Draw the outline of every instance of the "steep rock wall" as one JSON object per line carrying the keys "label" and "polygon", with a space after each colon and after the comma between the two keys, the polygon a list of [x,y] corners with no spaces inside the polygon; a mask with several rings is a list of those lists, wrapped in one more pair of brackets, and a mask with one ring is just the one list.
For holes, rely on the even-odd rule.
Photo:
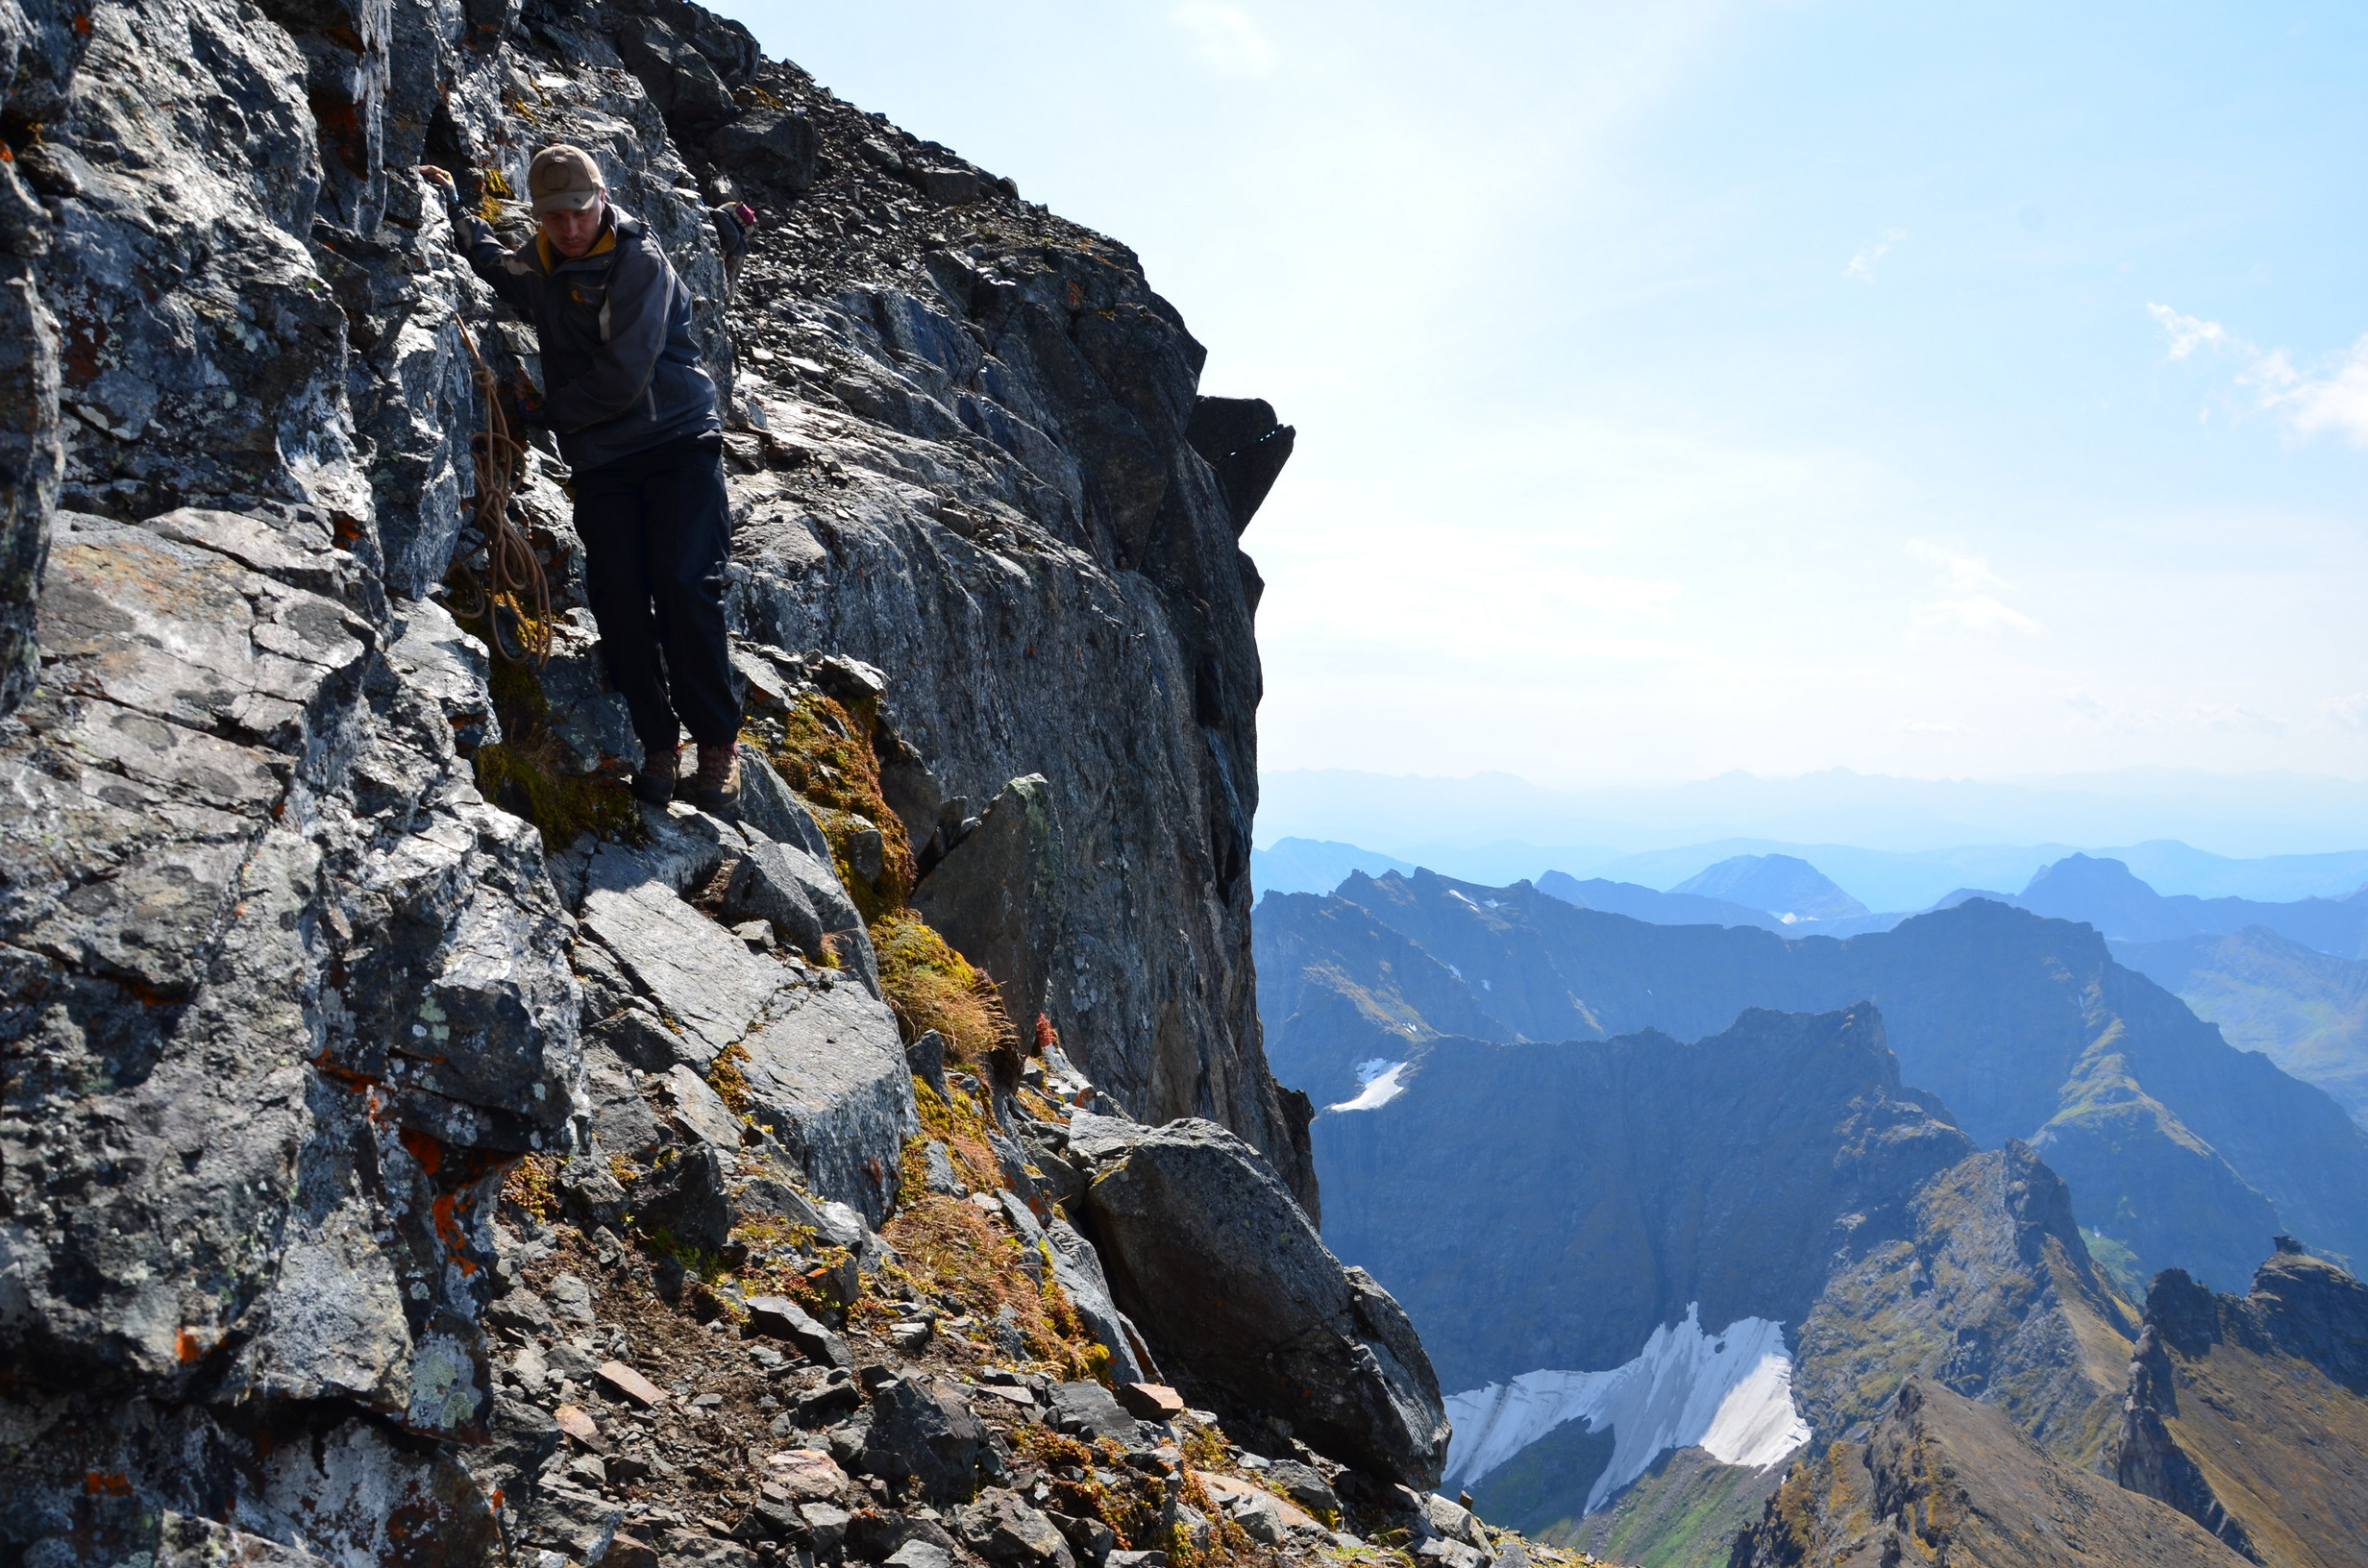
{"label": "steep rock wall", "polygon": [[[455,1458],[493,1418],[482,1323],[498,1261],[491,1200],[518,1155],[584,1145],[579,866],[567,890],[533,827],[482,798],[466,751],[489,736],[485,664],[429,597],[463,551],[470,434],[481,419],[456,317],[507,380],[535,375],[530,337],[496,316],[409,165],[437,160],[506,222],[533,149],[562,135],[595,151],[618,203],[651,224],[693,290],[710,366],[732,399],[737,625],[759,638],[858,655],[884,669],[912,765],[899,807],[947,817],[930,883],[952,907],[981,879],[960,829],[1018,774],[1048,779],[1044,870],[1017,924],[1014,1014],[1048,1013],[1073,1054],[1139,1116],[1209,1115],[1266,1152],[1312,1210],[1304,1110],[1267,1076],[1250,987],[1246,859],[1255,773],[1255,572],[1234,544],[1289,432],[1196,416],[1199,351],[1129,256],[758,57],[744,29],[665,0],[644,11],[485,0],[150,0],[94,9],[8,0],[0,37],[0,1476],[9,1546],[57,1536],[130,1553],[163,1513],[231,1519],[346,1561],[390,1560],[427,1539],[443,1561],[492,1550],[496,1507]],[[730,330],[704,201],[732,190],[772,216]],[[564,611],[581,602],[559,495],[539,458],[521,498]],[[735,386],[740,347],[775,370]]]}

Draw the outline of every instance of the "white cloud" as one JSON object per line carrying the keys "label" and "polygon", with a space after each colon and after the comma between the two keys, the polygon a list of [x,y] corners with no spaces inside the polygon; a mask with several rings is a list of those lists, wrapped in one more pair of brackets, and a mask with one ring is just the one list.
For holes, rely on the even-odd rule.
{"label": "white cloud", "polygon": [[1985,558],[1967,554],[1946,546],[1918,539],[1910,541],[1907,548],[1911,555],[1942,568],[1942,581],[1952,590],[1967,592],[1988,587],[2010,586],[1990,571]]}
{"label": "white cloud", "polygon": [[2182,313],[2164,305],[2150,303],[2144,306],[2169,340],[2168,357],[2175,360],[2187,359],[2198,348],[2229,346],[2232,341],[2221,324]]}
{"label": "white cloud", "polygon": [[2324,704],[2324,709],[2338,726],[2359,733],[2368,733],[2368,691],[2330,700]]}
{"label": "white cloud", "polygon": [[1919,629],[1956,628],[1988,635],[2010,631],[2025,635],[2036,635],[2042,629],[2038,622],[2013,609],[1987,590],[2011,587],[1990,571],[1986,559],[1925,540],[1912,540],[1907,547],[1910,554],[1939,568],[1939,584],[1946,597],[1913,607],[1911,619]]}
{"label": "white cloud", "polygon": [[1844,277],[1870,283],[1874,281],[1874,266],[1894,245],[1908,237],[1905,232],[1887,229],[1874,241],[1861,249],[1845,267]]}
{"label": "white cloud", "polygon": [[2260,356],[2239,381],[2257,388],[2263,407],[2282,413],[2296,433],[2306,437],[2329,431],[2342,434],[2355,447],[2368,447],[2368,337],[2364,337],[2322,374],[2313,377],[2297,370],[2283,350]]}
{"label": "white cloud", "polygon": [[2188,359],[2199,348],[2227,349],[2239,355],[2245,363],[2235,376],[2236,383],[2251,390],[2257,408],[2281,415],[2295,434],[2306,438],[2331,431],[2340,434],[2356,447],[2368,447],[2368,335],[2314,375],[2297,367],[2287,350],[2263,351],[2216,323],[2183,313],[2167,306],[2150,303],[2145,307],[2167,338],[2170,360]]}
{"label": "white cloud", "polygon": [[2282,733],[2287,727],[2286,720],[2244,705],[2200,706],[2190,709],[2189,722],[2211,731],[2272,734]]}
{"label": "white cloud", "polygon": [[1967,736],[1973,733],[1971,727],[1956,721],[1940,720],[1904,720],[1897,726],[1903,733],[1931,736]]}
{"label": "white cloud", "polygon": [[1190,0],[1172,11],[1170,18],[1191,37],[1195,52],[1205,65],[1224,76],[1262,77],[1272,71],[1277,60],[1276,49],[1253,18],[1239,7],[1213,0]]}

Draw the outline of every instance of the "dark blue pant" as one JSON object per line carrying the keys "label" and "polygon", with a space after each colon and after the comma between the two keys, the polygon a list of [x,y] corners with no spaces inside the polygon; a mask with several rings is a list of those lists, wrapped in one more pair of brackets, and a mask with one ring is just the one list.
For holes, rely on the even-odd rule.
{"label": "dark blue pant", "polygon": [[627,702],[636,733],[647,750],[673,749],[686,725],[698,744],[720,745],[736,739],[741,717],[730,680],[723,602],[728,577],[729,522],[719,439],[711,436],[683,438],[574,476],[575,525],[586,551],[586,588],[612,682]]}

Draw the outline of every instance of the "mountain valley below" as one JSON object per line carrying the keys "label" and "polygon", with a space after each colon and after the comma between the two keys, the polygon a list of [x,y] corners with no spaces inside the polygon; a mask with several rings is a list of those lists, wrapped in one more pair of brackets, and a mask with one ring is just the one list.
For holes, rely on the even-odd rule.
{"label": "mountain valley below", "polygon": [[[1426,1338],[1456,1427],[1446,1473],[1487,1517],[1626,1562],[1676,1564],[1892,1562],[1906,1538],[1951,1563],[2356,1562],[2321,1535],[2272,1550],[2232,1543],[2228,1519],[2276,1515],[2270,1487],[2139,1484],[2135,1406],[2169,1289],[2272,1292],[2299,1270],[2356,1291],[2342,1270],[2368,1249],[2368,1139],[2327,1092],[2230,1043],[2089,926],[1979,898],[1839,940],[1737,924],[1653,924],[1525,884],[1490,888],[1420,871],[1348,875],[1331,894],[1268,894],[1254,917],[1263,1011],[1276,1074],[1323,1106],[1312,1129],[1329,1244],[1390,1286]],[[2279,1449],[2267,1468],[2313,1486],[2330,1517],[2353,1518],[2368,1499],[2368,1466],[2337,1458],[2334,1482],[2313,1464],[2327,1439],[2313,1431]],[[2341,1435],[2367,1407],[2338,1365],[2299,1424]],[[2290,1405],[2257,1377],[2224,1404],[2242,1421],[2278,1426]],[[2070,1532],[2039,1544],[2012,1501],[2044,1486]],[[1902,1500],[1936,1485],[1958,1498],[1947,1521]]]}

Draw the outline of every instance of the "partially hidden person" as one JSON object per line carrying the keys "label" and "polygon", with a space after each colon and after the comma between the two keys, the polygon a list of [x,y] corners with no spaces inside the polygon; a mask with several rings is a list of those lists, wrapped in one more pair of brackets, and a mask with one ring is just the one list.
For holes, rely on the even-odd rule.
{"label": "partially hidden person", "polygon": [[[462,201],[449,172],[430,165],[419,169],[451,208],[455,242],[475,271],[534,326],[544,381],[541,414],[570,470],[575,525],[586,553],[586,587],[612,683],[625,699],[646,757],[631,785],[636,797],[654,806],[678,796],[709,812],[737,813],[740,713],[730,677],[724,607],[729,531],[716,392],[692,337],[692,297],[645,226],[609,201],[599,166],[586,151],[560,143],[536,153],[527,182],[537,233],[512,250]],[[685,726],[697,747],[697,771],[683,778],[678,750]]]}
{"label": "partially hidden person", "polygon": [[725,275],[725,299],[728,305],[736,295],[737,279],[750,246],[750,236],[758,226],[758,215],[746,202],[733,201],[709,208],[709,218],[716,233]]}

